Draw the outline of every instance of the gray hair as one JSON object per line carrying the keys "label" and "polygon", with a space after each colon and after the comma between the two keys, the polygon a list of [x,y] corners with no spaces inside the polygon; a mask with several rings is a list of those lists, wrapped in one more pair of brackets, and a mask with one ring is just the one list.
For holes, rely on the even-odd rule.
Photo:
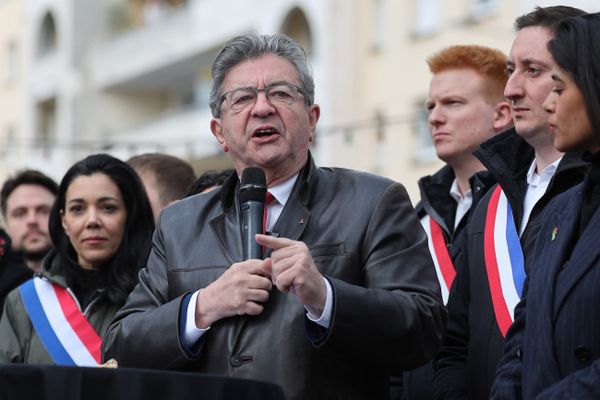
{"label": "gray hair", "polygon": [[213,63],[211,71],[213,81],[210,96],[210,106],[213,117],[220,118],[224,80],[230,69],[247,60],[259,58],[264,55],[271,54],[281,57],[289,61],[295,68],[299,76],[301,89],[307,106],[314,104],[314,83],[311,70],[305,51],[299,44],[289,37],[283,34],[266,35],[247,34],[236,37],[227,42],[217,55]]}

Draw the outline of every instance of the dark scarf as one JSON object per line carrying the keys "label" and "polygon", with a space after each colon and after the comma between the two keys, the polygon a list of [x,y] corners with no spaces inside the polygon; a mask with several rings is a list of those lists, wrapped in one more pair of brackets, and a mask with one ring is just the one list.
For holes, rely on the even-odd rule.
{"label": "dark scarf", "polygon": [[97,292],[101,291],[105,284],[102,280],[102,275],[96,270],[87,270],[82,268],[77,265],[70,268],[66,268],[65,275],[67,285],[71,288],[81,307],[83,312],[97,294]]}

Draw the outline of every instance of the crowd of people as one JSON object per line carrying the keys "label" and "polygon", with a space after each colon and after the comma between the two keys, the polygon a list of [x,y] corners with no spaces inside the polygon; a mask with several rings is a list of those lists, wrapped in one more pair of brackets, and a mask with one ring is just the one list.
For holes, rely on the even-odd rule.
{"label": "crowd of people", "polygon": [[[122,367],[167,369],[265,381],[280,385],[287,399],[468,399],[600,398],[600,270],[594,270],[600,260],[600,131],[600,16],[567,6],[538,7],[515,20],[515,37],[508,54],[485,46],[459,44],[442,49],[426,60],[432,75],[425,107],[436,153],[446,166],[419,181],[421,199],[414,209],[403,185],[375,174],[316,165],[309,150],[321,113],[307,56],[300,45],[285,35],[246,34],[233,38],[219,51],[212,66],[211,131],[224,152],[229,153],[235,169],[196,176],[187,162],[166,154],[146,154],[123,161],[106,154],[93,154],[74,164],[58,184],[40,172],[25,169],[7,180],[0,192],[0,206],[6,230],[0,232],[0,363],[98,366],[108,361]],[[244,217],[240,204],[240,176],[251,167],[258,167],[265,173],[264,229],[252,238],[265,251],[262,259],[247,258],[242,250]]]}

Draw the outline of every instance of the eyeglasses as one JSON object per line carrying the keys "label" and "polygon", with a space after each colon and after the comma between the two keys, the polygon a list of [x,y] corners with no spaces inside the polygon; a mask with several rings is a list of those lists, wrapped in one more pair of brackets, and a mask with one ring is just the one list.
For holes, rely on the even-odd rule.
{"label": "eyeglasses", "polygon": [[297,101],[300,94],[304,96],[302,89],[296,85],[284,83],[272,85],[261,89],[254,87],[238,88],[225,93],[221,97],[221,103],[225,101],[229,109],[236,111],[240,111],[255,104],[259,92],[264,92],[266,97],[273,106],[282,105],[290,105]]}

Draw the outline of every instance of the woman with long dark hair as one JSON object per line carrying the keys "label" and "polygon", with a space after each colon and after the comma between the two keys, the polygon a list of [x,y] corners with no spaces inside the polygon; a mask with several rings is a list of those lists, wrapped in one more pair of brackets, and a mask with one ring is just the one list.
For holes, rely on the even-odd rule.
{"label": "woman with long dark hair", "polygon": [[110,321],[137,282],[137,272],[145,262],[149,252],[154,225],[150,204],[138,175],[125,163],[105,153],[89,156],[73,165],[67,172],[60,183],[58,194],[49,218],[49,228],[54,248],[43,261],[41,272],[8,295],[0,325],[0,362],[9,363],[76,365],[98,365],[100,361],[100,344]]}

